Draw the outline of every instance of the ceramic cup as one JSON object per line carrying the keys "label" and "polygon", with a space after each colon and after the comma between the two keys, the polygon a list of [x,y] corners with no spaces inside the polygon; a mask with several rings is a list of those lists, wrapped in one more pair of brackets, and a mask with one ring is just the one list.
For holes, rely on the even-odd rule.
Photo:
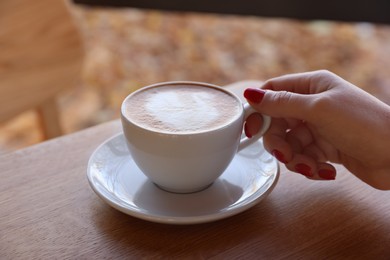
{"label": "ceramic cup", "polygon": [[207,83],[183,81],[157,83],[140,89],[125,98],[121,107],[121,118],[123,130],[131,156],[137,165],[146,176],[159,187],[167,191],[178,193],[189,193],[203,190],[213,183],[224,171],[228,166],[237,152],[258,140],[268,129],[271,121],[270,117],[262,115],[263,121],[262,127],[258,134],[249,139],[243,136],[243,125],[246,118],[251,114],[256,112],[247,104],[243,105],[240,99],[234,94],[220,87]]}

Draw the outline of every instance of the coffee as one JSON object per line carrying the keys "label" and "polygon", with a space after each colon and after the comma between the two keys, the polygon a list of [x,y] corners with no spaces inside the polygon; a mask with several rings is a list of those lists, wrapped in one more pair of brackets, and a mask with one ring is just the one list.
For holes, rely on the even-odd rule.
{"label": "coffee", "polygon": [[127,98],[124,103],[122,109],[123,114],[127,119],[144,128],[159,132],[170,133],[192,133],[203,132],[221,127],[227,125],[236,119],[241,115],[242,107],[241,103],[234,97],[226,92],[213,87],[199,85],[185,84],[172,84],[147,88],[137,92]]}
{"label": "coffee", "polygon": [[243,105],[238,97],[223,89],[207,83],[183,81],[174,82],[165,82],[145,87],[127,96],[122,103],[121,112],[122,128],[131,157],[140,169],[151,181],[164,190],[181,193],[189,193],[202,190],[211,185],[225,170],[238,152],[256,142],[270,126],[270,117],[262,116],[263,124],[258,134],[249,139],[242,136],[244,120],[251,114],[256,112],[247,104]]}

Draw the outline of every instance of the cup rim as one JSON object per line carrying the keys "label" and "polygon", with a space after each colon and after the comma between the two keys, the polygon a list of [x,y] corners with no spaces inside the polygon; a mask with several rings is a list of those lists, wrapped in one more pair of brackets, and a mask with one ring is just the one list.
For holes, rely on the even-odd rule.
{"label": "cup rim", "polygon": [[[211,133],[222,130],[228,127],[237,121],[241,117],[243,117],[244,113],[244,109],[243,104],[240,98],[236,94],[225,89],[219,86],[214,84],[196,81],[167,81],[165,82],[160,82],[145,86],[133,92],[126,96],[122,102],[121,107],[121,118],[127,122],[137,127],[146,131],[162,135],[177,136],[189,136]],[[145,127],[137,123],[125,116],[124,110],[125,108],[125,102],[133,96],[140,92],[153,88],[164,86],[168,86],[169,85],[191,85],[207,87],[216,89],[225,93],[231,96],[236,99],[236,100],[240,105],[240,112],[229,122],[220,127],[200,131],[192,132],[171,132]]]}

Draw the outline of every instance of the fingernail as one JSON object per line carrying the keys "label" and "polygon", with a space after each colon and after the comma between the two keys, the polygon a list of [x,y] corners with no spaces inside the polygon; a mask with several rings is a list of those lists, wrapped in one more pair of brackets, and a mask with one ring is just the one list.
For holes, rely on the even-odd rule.
{"label": "fingernail", "polygon": [[252,138],[252,135],[249,131],[247,124],[245,123],[244,127],[244,131],[245,135],[249,138]]}
{"label": "fingernail", "polygon": [[249,101],[257,104],[261,102],[265,94],[265,91],[261,89],[260,89],[249,88],[244,91],[244,97]]}
{"label": "fingernail", "polygon": [[295,164],[295,168],[296,172],[297,172],[307,177],[313,177],[313,174],[311,169],[308,165],[301,163],[300,163],[296,165]]}
{"label": "fingernail", "polygon": [[336,172],[334,170],[326,169],[322,169],[318,171],[318,174],[321,179],[328,180],[335,180],[336,176]]}
{"label": "fingernail", "polygon": [[282,152],[281,154],[281,152],[277,150],[273,150],[272,153],[273,156],[279,161],[285,164],[288,163],[283,154]]}

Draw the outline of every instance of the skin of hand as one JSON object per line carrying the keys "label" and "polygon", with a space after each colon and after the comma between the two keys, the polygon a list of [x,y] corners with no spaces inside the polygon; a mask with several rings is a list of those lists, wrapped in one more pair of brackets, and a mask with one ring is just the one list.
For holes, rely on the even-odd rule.
{"label": "skin of hand", "polygon": [[[249,88],[245,90],[244,96],[252,107],[259,112],[272,117],[272,123],[264,138],[265,149],[272,154],[290,170],[301,174],[311,179],[322,180],[333,180],[336,176],[336,170],[332,163],[342,164],[352,173],[360,179],[375,188],[383,190],[390,190],[390,107],[371,95],[329,71],[322,70],[311,72],[292,74],[271,79],[265,82],[261,88]],[[245,121],[245,133],[249,137],[255,134],[261,126],[261,117],[257,114],[253,114]]]}

